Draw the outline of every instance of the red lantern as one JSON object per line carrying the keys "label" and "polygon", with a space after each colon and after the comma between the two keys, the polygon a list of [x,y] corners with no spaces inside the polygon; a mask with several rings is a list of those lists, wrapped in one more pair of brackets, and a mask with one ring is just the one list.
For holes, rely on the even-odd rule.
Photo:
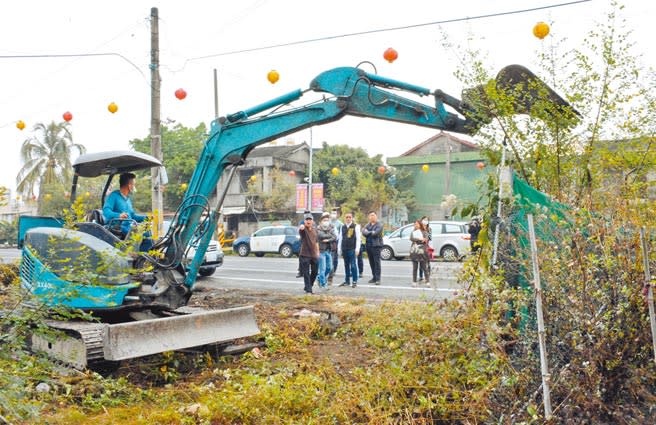
{"label": "red lantern", "polygon": [[478,162],[476,165],[476,167],[480,170],[482,170],[485,166],[484,162]]}
{"label": "red lantern", "polygon": [[383,55],[384,59],[391,63],[395,61],[398,57],[398,52],[394,49],[390,47],[391,48],[386,49]]}
{"label": "red lantern", "polygon": [[180,100],[186,99],[187,93],[184,89],[180,88],[175,91],[175,97]]}
{"label": "red lantern", "polygon": [[71,112],[67,111],[63,114],[62,118],[67,122],[70,122],[72,120],[73,116]]}
{"label": "red lantern", "polygon": [[294,177],[296,174],[294,170],[290,170],[292,171],[289,171],[288,175],[292,177]]}
{"label": "red lantern", "polygon": [[378,173],[382,175],[383,174],[384,174],[386,170],[385,166],[382,166],[382,165],[378,167]]}

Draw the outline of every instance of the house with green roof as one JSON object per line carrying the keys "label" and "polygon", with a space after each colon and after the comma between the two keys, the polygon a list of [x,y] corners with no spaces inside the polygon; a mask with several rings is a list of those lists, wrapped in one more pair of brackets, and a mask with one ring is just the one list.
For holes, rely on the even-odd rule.
{"label": "house with green roof", "polygon": [[487,174],[484,159],[478,145],[469,141],[459,138],[449,133],[443,131],[397,157],[387,157],[387,164],[399,170],[407,171],[412,175],[414,183],[412,189],[415,194],[417,202],[415,209],[408,212],[408,219],[412,221],[426,214],[434,219],[450,218],[451,210],[456,206],[464,203],[477,201],[480,195],[479,183],[484,179]]}

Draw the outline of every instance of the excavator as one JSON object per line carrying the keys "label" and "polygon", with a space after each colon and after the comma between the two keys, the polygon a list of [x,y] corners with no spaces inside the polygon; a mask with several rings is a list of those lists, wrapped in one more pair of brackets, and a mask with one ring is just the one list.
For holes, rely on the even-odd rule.
{"label": "excavator", "polygon": [[[305,90],[298,89],[253,107],[221,117],[212,122],[209,134],[183,199],[165,235],[155,242],[152,250],[128,256],[97,219],[65,227],[60,220],[44,217],[27,217],[19,223],[19,243],[22,247],[21,285],[48,307],[77,308],[99,317],[101,321],[54,320],[48,323],[65,335],[54,340],[34,337],[32,343],[35,348],[72,365],[81,368],[169,351],[228,341],[259,334],[252,305],[220,310],[195,310],[187,306],[210,240],[215,231],[225,192],[212,205],[210,198],[221,178],[232,179],[237,168],[256,146],[313,126],[325,124],[350,116],[380,119],[466,134],[473,134],[492,119],[492,111],[482,86],[463,91],[463,101],[442,92],[395,80],[367,72],[358,66],[337,68],[318,74]],[[546,102],[567,114],[569,104],[525,67],[512,65],[503,69],[493,82],[499,89],[525,93],[517,98],[515,113],[529,114],[533,104]],[[105,193],[112,177],[127,170],[161,166],[158,160],[145,154],[124,152],[119,155],[89,154],[75,162],[74,196],[77,177],[109,175]],[[310,91],[322,94],[321,100],[298,106],[291,105]],[[72,274],[65,268],[82,258],[88,260],[90,269]],[[184,262],[184,253],[192,244],[196,250],[193,260]],[[434,103],[430,106],[414,98],[432,97]],[[408,92],[413,97],[402,96],[397,92]]]}

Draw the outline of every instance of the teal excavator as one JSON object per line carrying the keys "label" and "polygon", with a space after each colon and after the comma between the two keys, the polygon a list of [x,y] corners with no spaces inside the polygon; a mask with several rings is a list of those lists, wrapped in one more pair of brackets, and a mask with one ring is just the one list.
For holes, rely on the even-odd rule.
{"label": "teal excavator", "polygon": [[[256,146],[304,129],[338,120],[347,115],[392,121],[471,135],[491,120],[491,108],[482,86],[464,91],[462,101],[443,92],[383,77],[356,67],[342,67],[323,72],[312,80],[308,89],[294,91],[256,106],[214,120],[183,199],[166,234],[157,241],[151,251],[133,256],[126,255],[125,246],[99,214],[70,228],[57,219],[46,217],[22,217],[19,226],[19,243],[22,248],[21,285],[46,306],[82,309],[98,317],[101,321],[52,320],[50,325],[61,330],[62,337],[55,340],[33,336],[33,347],[80,368],[168,351],[223,342],[254,335],[259,332],[252,305],[220,310],[194,310],[187,306],[210,240],[216,227],[225,193],[212,205],[209,199],[221,177],[232,179],[236,169]],[[494,82],[498,90],[510,90],[521,95],[515,96],[514,113],[529,113],[537,100],[567,114],[568,104],[523,66],[513,65],[502,69]],[[123,172],[162,166],[157,159],[137,152],[105,152],[80,156],[74,164],[73,199],[79,178],[108,175],[104,195],[114,176]],[[323,99],[301,106],[291,105],[309,91],[323,93]],[[433,98],[432,106],[400,95],[400,91],[410,93],[415,97]],[[195,248],[195,255],[190,263],[184,262],[185,252],[191,245]],[[77,272],[71,266],[78,263]]]}

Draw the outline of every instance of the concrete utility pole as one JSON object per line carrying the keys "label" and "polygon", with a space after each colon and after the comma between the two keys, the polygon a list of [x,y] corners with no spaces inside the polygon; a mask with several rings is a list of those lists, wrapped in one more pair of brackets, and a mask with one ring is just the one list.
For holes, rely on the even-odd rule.
{"label": "concrete utility pole", "polygon": [[[151,151],[153,156],[161,161],[163,160],[161,141],[161,131],[160,108],[161,103],[160,92],[161,81],[159,71],[159,38],[158,9],[154,6],[151,10],[151,62],[150,64],[151,76]],[[153,168],[151,171],[152,193],[152,210],[155,215],[155,222],[157,226],[156,233],[157,238],[161,235],[163,215],[163,199],[159,168]]]}

